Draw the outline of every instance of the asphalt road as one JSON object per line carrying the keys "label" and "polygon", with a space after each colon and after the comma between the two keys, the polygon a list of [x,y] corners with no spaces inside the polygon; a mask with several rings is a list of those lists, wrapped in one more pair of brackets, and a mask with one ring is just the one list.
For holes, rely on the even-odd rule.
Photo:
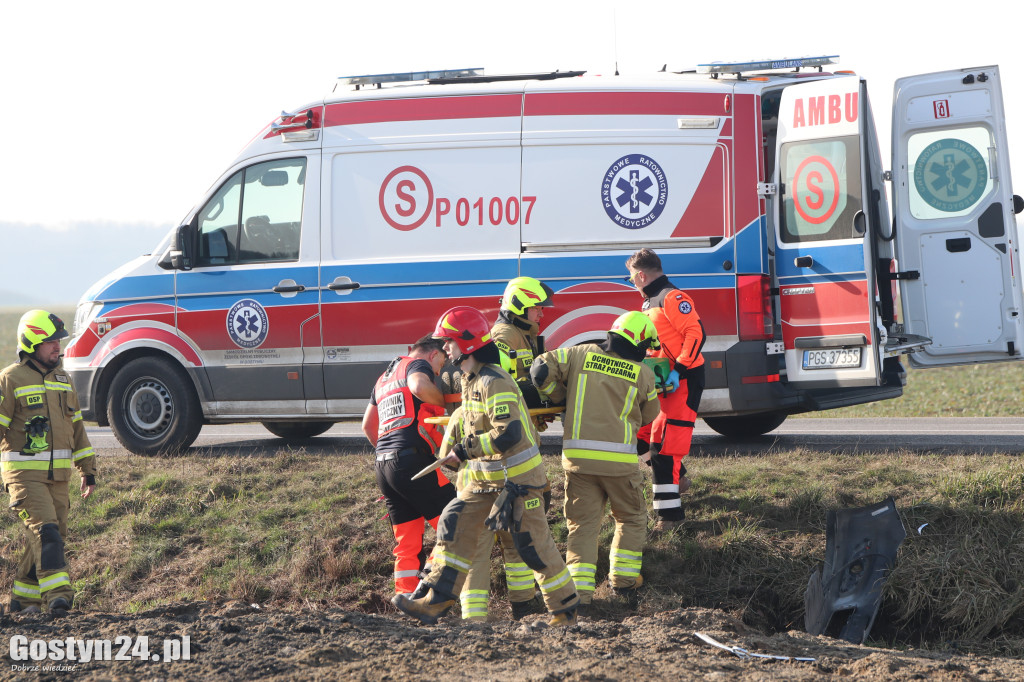
{"label": "asphalt road", "polygon": [[[701,421],[696,426],[692,454],[710,456],[726,454],[755,454],[769,450],[788,450],[800,448],[841,453],[892,452],[897,451],[947,453],[1024,453],[1024,418],[898,418],[880,419],[790,418],[771,434],[745,441],[729,440],[715,433]],[[287,442],[271,434],[258,423],[205,426],[189,454],[204,456],[271,452],[290,447]],[[290,446],[322,454],[364,452],[370,447],[360,431],[358,421],[337,423],[326,434]],[[108,427],[91,426],[86,428],[94,446],[104,455],[126,454]],[[558,451],[562,427],[557,421],[542,436],[542,447],[547,452]]]}

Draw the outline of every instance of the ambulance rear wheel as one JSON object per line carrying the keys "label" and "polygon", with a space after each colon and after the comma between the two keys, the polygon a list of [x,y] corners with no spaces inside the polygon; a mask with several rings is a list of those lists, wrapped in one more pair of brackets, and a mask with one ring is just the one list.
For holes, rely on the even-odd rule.
{"label": "ambulance rear wheel", "polygon": [[334,422],[314,421],[306,422],[263,422],[264,427],[273,434],[281,438],[288,440],[302,440],[314,437],[322,434],[328,430],[333,426]]}
{"label": "ambulance rear wheel", "polygon": [[128,362],[115,375],[110,385],[107,403],[108,419],[115,437],[128,450],[139,455],[174,454],[186,449],[196,440],[202,425],[202,410],[188,375],[171,361],[157,357],[142,357]]}
{"label": "ambulance rear wheel", "polygon": [[787,414],[782,412],[766,412],[746,415],[722,417],[710,417],[704,418],[705,423],[716,432],[729,438],[738,439],[746,439],[758,437],[776,429],[785,421]]}

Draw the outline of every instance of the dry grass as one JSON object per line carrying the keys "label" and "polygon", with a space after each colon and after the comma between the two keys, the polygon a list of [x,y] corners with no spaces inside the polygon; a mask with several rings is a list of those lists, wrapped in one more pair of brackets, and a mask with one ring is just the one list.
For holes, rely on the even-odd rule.
{"label": "dry grass", "polygon": [[[685,529],[651,541],[643,556],[647,586],[640,604],[641,614],[692,605],[723,609],[751,625],[768,630],[803,629],[803,594],[809,573],[823,557],[825,515],[827,510],[875,503],[893,494],[909,534],[889,582],[873,635],[877,643],[1024,655],[1024,466],[1015,457],[996,455],[931,456],[906,453],[846,456],[803,450],[749,456],[692,458],[688,463],[694,482]],[[82,607],[130,612],[165,603],[191,599],[236,599],[298,607],[329,603],[367,612],[389,612],[392,536],[373,478],[370,454],[320,456],[296,451],[216,458],[199,451],[182,458],[120,457],[104,465],[99,490],[87,503],[73,502],[70,547],[73,577]],[[9,589],[22,532],[12,515],[0,522],[0,592]],[[565,524],[558,507],[562,494],[558,459],[546,458],[557,504],[548,515],[556,540],[564,544]],[[626,605],[601,584],[594,597],[596,615],[625,617]],[[495,556],[492,583],[496,609],[504,597],[503,567]],[[598,581],[606,578],[610,523],[603,529]]]}

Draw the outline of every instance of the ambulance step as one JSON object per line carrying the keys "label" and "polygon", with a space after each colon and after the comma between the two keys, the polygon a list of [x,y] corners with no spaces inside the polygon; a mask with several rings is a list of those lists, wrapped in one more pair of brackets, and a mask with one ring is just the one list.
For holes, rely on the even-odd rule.
{"label": "ambulance step", "polygon": [[932,340],[930,338],[914,334],[903,333],[898,335],[889,336],[885,344],[884,351],[884,357],[890,357],[905,354],[919,350],[931,344]]}

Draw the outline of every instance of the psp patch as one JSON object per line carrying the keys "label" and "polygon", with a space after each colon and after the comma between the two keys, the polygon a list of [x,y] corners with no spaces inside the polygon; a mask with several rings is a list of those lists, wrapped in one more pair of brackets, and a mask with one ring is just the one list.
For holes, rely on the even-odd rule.
{"label": "psp patch", "polygon": [[621,227],[628,229],[640,229],[648,226],[660,217],[667,203],[668,189],[667,177],[663,168],[653,159],[648,156],[639,154],[630,154],[622,157],[614,162],[604,175],[601,187],[601,198],[604,209],[611,220]]}
{"label": "psp patch", "polygon": [[988,172],[985,158],[973,145],[961,139],[945,138],[929,144],[918,157],[914,166],[914,178],[915,188],[925,202],[937,210],[945,212],[960,212],[971,208],[983,195],[987,186]]}
{"label": "psp patch", "polygon": [[249,349],[259,347],[265,340],[269,331],[269,325],[268,316],[263,306],[253,299],[242,299],[235,303],[228,312],[226,320],[228,334],[233,342],[239,347]]}
{"label": "psp patch", "polygon": [[508,405],[500,404],[495,407],[495,420],[504,420],[510,418],[510,409]]}

